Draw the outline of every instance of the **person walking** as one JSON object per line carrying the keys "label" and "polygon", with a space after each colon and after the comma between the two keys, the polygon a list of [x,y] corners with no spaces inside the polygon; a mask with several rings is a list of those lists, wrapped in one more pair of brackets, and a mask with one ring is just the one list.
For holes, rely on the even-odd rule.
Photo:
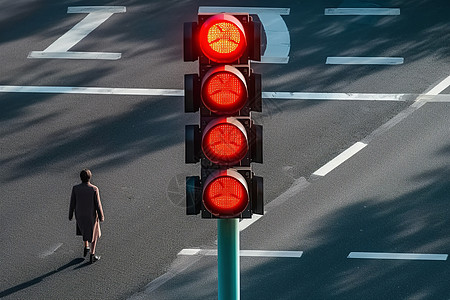
{"label": "person walking", "polygon": [[92,175],[91,171],[89,169],[85,169],[80,172],[80,178],[82,182],[80,184],[73,186],[71,195],[69,213],[69,219],[71,221],[75,212],[76,226],[76,234],[83,237],[84,247],[84,258],[90,250],[90,263],[94,263],[101,258],[95,254],[98,239],[101,235],[100,225],[99,222],[104,222],[104,216],[98,187],[90,183]]}

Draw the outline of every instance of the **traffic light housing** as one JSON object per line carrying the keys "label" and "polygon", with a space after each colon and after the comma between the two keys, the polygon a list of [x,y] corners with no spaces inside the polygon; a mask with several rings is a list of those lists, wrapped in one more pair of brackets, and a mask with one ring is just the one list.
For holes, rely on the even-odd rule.
{"label": "traffic light housing", "polygon": [[251,111],[261,112],[261,76],[254,73],[250,66],[250,60],[260,60],[261,37],[261,24],[254,22],[249,14],[222,14],[198,14],[198,22],[184,23],[184,61],[199,61],[199,74],[185,74],[185,112],[200,112],[200,125],[186,125],[185,136],[186,151],[185,156],[186,163],[201,163],[201,175],[186,177],[186,206],[188,215],[202,213],[202,218],[220,218],[251,217],[252,213],[263,214],[263,178],[254,175],[251,166],[252,162],[262,163],[262,125],[255,125],[251,117]]}

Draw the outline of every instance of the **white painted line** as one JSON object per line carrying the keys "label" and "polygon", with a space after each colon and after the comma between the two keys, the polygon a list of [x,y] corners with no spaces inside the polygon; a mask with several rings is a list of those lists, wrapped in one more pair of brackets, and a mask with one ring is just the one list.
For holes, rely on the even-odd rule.
{"label": "white painted line", "polygon": [[261,58],[261,63],[288,63],[289,59],[290,45],[290,35],[286,23],[280,15],[266,13],[262,13],[257,15],[263,25],[266,36],[267,42],[266,46],[265,51]]}
{"label": "white painted line", "polygon": [[[134,88],[117,88],[95,87],[81,87],[49,86],[18,86],[0,85],[0,92],[21,93],[46,93],[69,94],[89,94],[122,95],[151,96],[184,96],[184,90],[178,89],[156,89]],[[262,98],[277,99],[306,100],[363,100],[372,101],[376,100],[385,101],[405,101],[405,97],[409,94],[375,94],[353,93],[322,93],[300,92],[262,92]]]}
{"label": "white painted line", "polygon": [[396,65],[403,64],[404,60],[404,58],[400,57],[327,57],[326,64],[355,64],[359,65],[363,64],[378,65]]}
{"label": "white painted line", "polygon": [[[78,94],[101,95],[121,95],[144,96],[159,96],[184,97],[184,90],[180,89],[160,89],[138,88],[119,88],[97,87],[79,87],[57,86],[26,86],[0,85],[0,93],[39,93],[62,94]],[[356,101],[406,101],[409,97],[416,96],[420,97],[428,102],[450,102],[449,94],[432,95],[422,94],[424,95],[410,94],[388,94],[366,93],[331,93],[309,92],[262,92],[262,97],[266,99],[306,100],[317,100]],[[440,90],[444,85],[442,84]]]}
{"label": "white painted line", "polygon": [[387,253],[365,252],[351,252],[347,258],[358,259],[379,259],[402,260],[428,260],[443,261],[447,260],[448,256],[447,254],[428,254],[406,253]]}
{"label": "white painted line", "polygon": [[117,13],[125,13],[126,11],[126,7],[124,6],[76,6],[74,7],[68,7],[67,12],[68,13],[89,13],[98,12]]}
{"label": "white painted line", "polygon": [[243,231],[244,230],[255,222],[260,219],[263,215],[261,215],[253,214],[251,218],[249,219],[242,219],[239,223],[239,231]]}
{"label": "white painted line", "polygon": [[385,101],[405,101],[405,94],[388,94],[366,93],[321,93],[299,92],[263,92],[262,95],[263,98],[280,99],[287,99],[310,100],[365,100],[372,101],[376,100]]}
{"label": "white painted line", "polygon": [[86,94],[109,95],[124,95],[147,96],[184,96],[184,90],[178,89],[153,89],[131,88],[114,88],[92,87],[80,87],[36,86],[0,86],[0,92],[27,93],[40,93],[63,94]]}
{"label": "white painted line", "polygon": [[59,243],[53,246],[48,250],[44,252],[39,255],[40,258],[44,258],[53,254],[63,245],[63,243]]}
{"label": "white painted line", "polygon": [[198,248],[194,248],[192,249],[183,249],[176,255],[198,255],[201,251],[202,250]]}
{"label": "white painted line", "polygon": [[200,6],[197,13],[218,13],[222,12],[233,13],[245,13],[254,14],[267,13],[281,15],[290,15],[290,8],[283,8],[261,7],[235,7],[205,6]]}
{"label": "white painted line", "polygon": [[434,103],[435,102],[450,102],[450,94],[440,94],[438,95],[437,95],[430,97],[431,98],[427,100],[428,104],[430,102]]}
{"label": "white painted line", "polygon": [[[270,56],[266,55],[262,55],[260,61],[255,61],[251,60],[251,63],[262,63],[281,64],[287,64],[289,61],[289,57]],[[279,52],[285,52],[286,50],[286,48],[284,47],[280,47],[284,49],[281,50],[280,48]],[[272,49],[274,48],[273,46]],[[289,52],[288,50],[287,52]]]}
{"label": "white painted line", "polygon": [[240,250],[240,256],[245,257],[267,257],[288,258],[301,258],[303,254],[303,251],[277,251],[257,250]]}
{"label": "white painted line", "polygon": [[233,13],[246,13],[259,15],[258,17],[264,29],[267,42],[265,50],[261,57],[261,61],[252,61],[252,63],[280,63],[285,64],[289,62],[290,42],[290,36],[289,31],[285,22],[281,16],[284,15],[289,15],[291,9],[287,8],[277,8],[255,7],[227,7],[205,6],[200,6],[198,10],[199,13],[218,13],[222,12]]}
{"label": "white painted line", "polygon": [[[288,258],[301,258],[303,254],[303,251],[280,251],[258,250],[240,250],[240,257],[265,257]],[[217,249],[199,249],[195,248],[193,249],[184,249],[179,252],[178,255],[183,255],[192,256],[196,255],[211,256],[217,256]]]}
{"label": "white painted line", "polygon": [[[165,273],[147,284],[144,290],[126,299],[130,300],[155,299],[152,293],[157,289],[195,264],[205,256],[213,256],[217,255],[217,250],[203,250],[193,248],[195,249],[184,249],[178,253],[178,257],[174,260]],[[300,258],[304,252],[300,251],[265,251],[241,250],[241,256],[250,256],[276,258]]]}
{"label": "white painted line", "polygon": [[49,46],[42,51],[31,51],[28,56],[28,58],[39,58],[74,59],[97,59],[114,60],[122,58],[120,53],[96,52],[70,52],[69,50],[83,39],[90,33],[103,23],[114,14],[126,12],[126,7],[122,6],[85,6],[83,7],[69,7],[67,13],[88,13],[88,15],[68,31]]}
{"label": "white painted line", "polygon": [[85,18],[78,23],[71,29],[59,38],[43,51],[52,52],[65,52],[67,51],[79,42],[109,18],[113,15],[113,13],[105,12],[94,12],[88,14]]}
{"label": "white painted line", "polygon": [[366,143],[370,143],[374,138],[383,134],[399,123],[410,115],[417,110],[427,103],[434,102],[450,102],[450,94],[439,94],[444,90],[450,85],[450,75],[429,90],[427,93],[418,95],[412,104],[385,123],[376,129],[370,134],[363,139],[362,141]]}
{"label": "white painted line", "polygon": [[351,157],[368,145],[366,144],[361,142],[357,142],[349,148],[343,152],[326,164],[313,173],[313,175],[321,176],[325,176],[326,175],[344,162]]}
{"label": "white painted line", "polygon": [[265,208],[269,210],[274,209],[274,207],[278,206],[282,204],[291,198],[297,195],[303,190],[309,186],[311,184],[304,177],[300,177],[296,179],[295,179],[291,186],[284,192],[278,196],[273,200],[266,205],[265,204]]}
{"label": "white painted line", "polygon": [[444,90],[450,86],[450,75],[447,77],[442,81],[425,94],[426,95],[437,95],[441,93]]}
{"label": "white painted line", "polygon": [[336,15],[366,15],[364,16],[371,15],[375,15],[379,16],[384,15],[400,15],[400,9],[398,8],[326,8],[324,12],[324,14],[329,16]]}
{"label": "white painted line", "polygon": [[121,58],[121,53],[101,52],[80,52],[66,51],[60,52],[38,51],[33,51],[29,53],[28,58],[44,58],[51,59],[49,58],[58,59],[91,59],[112,60],[117,60]]}

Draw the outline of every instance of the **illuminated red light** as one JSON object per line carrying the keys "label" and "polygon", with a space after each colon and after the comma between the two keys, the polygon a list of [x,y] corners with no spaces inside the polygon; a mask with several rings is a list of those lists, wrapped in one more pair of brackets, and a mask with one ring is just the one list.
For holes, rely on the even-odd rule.
{"label": "illuminated red light", "polygon": [[248,98],[247,87],[245,79],[241,72],[234,67],[227,65],[220,66],[210,69],[204,77],[202,83],[202,101],[208,109],[218,114],[231,114],[240,110],[245,104]]}
{"label": "illuminated red light", "polygon": [[234,170],[226,170],[213,173],[207,180],[203,193],[203,202],[207,210],[215,216],[228,217],[234,217],[240,214],[247,206],[249,201],[248,188],[245,180],[243,176]]}
{"label": "illuminated red light", "polygon": [[247,134],[245,128],[237,119],[231,117],[229,118],[221,118],[213,121],[205,128],[202,140],[202,149],[207,158],[214,163],[225,164],[230,165],[238,162],[244,158],[248,150],[248,145]]}
{"label": "illuminated red light", "polygon": [[205,55],[213,61],[220,63],[229,63],[234,61],[241,57],[247,46],[247,43],[244,29],[240,21],[232,15],[224,14],[217,14],[207,19],[203,24],[200,30],[199,35],[200,48]]}

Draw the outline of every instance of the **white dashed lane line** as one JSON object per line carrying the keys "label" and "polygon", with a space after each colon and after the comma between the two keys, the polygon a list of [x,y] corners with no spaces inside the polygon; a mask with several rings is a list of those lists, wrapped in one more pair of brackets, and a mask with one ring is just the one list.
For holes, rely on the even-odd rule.
{"label": "white dashed lane line", "polygon": [[374,259],[397,260],[427,260],[442,261],[446,261],[449,255],[445,254],[430,254],[408,253],[390,253],[368,252],[351,252],[346,258],[353,259]]}
{"label": "white dashed lane line", "polygon": [[398,65],[404,63],[404,58],[400,57],[327,57],[326,64],[330,64],[335,65],[335,64],[356,65]]}
{"label": "white dashed lane line", "polygon": [[[334,57],[327,57],[326,62],[327,65],[400,65],[404,63],[404,57],[342,57],[336,56]],[[400,8],[362,8],[327,8],[323,11],[325,16],[396,16],[400,15]]]}
{"label": "white dashed lane line", "polygon": [[367,144],[361,142],[357,142],[349,148],[340,154],[323,166],[313,173],[313,175],[320,176],[324,176],[326,175],[340,165],[367,146]]}
{"label": "white dashed lane line", "polygon": [[[262,257],[285,258],[301,258],[303,254],[303,251],[281,251],[259,250],[240,250],[239,255],[242,257]],[[195,255],[206,256],[217,256],[217,249],[202,249],[194,248],[192,249],[184,249],[179,252],[178,255],[184,255],[191,256]]]}
{"label": "white dashed lane line", "polygon": [[400,9],[398,8],[326,8],[324,11],[324,15],[331,16],[339,16],[350,15],[367,16],[369,15],[374,16],[383,16],[396,15],[400,15]]}

